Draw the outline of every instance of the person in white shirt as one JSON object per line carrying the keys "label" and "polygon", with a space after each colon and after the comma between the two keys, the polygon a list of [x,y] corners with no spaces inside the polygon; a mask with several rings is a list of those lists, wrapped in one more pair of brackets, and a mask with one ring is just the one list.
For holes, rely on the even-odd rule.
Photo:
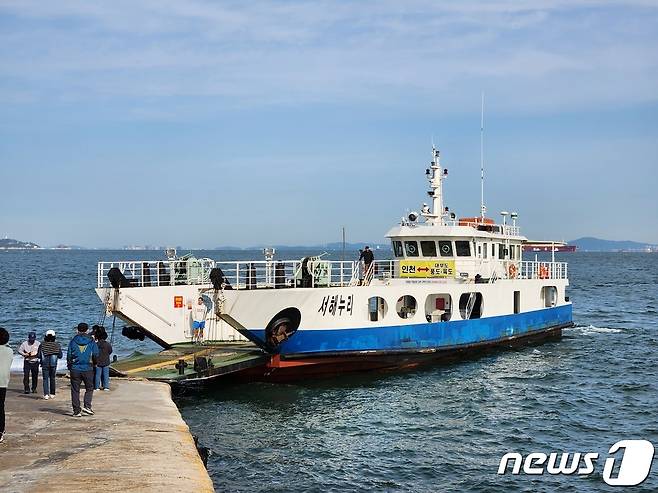
{"label": "person in white shirt", "polygon": [[7,346],[9,339],[9,334],[7,330],[1,327],[0,328],[0,443],[2,443],[4,439],[5,429],[5,401],[6,393],[10,378],[10,370],[13,357],[13,350]]}
{"label": "person in white shirt", "polygon": [[204,302],[202,297],[199,297],[196,305],[192,306],[192,316],[193,322],[192,326],[193,330],[193,342],[201,343],[204,337],[205,321],[207,314],[207,308]]}
{"label": "person in white shirt", "polygon": [[[40,344],[40,342],[36,340],[36,334],[33,330],[28,333],[28,340],[23,342],[18,349],[19,354],[24,357],[24,376],[23,380],[24,386],[24,393],[29,394],[31,389],[31,393],[36,393],[38,381],[39,368],[40,360],[38,355]],[[30,390],[30,373],[32,377],[32,384]]]}

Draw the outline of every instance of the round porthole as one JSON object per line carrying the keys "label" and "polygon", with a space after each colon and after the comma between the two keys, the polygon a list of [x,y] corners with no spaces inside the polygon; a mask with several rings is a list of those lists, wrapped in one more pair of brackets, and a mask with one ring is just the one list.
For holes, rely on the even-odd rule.
{"label": "round porthole", "polygon": [[396,309],[397,313],[400,318],[405,319],[411,318],[415,315],[417,308],[417,303],[415,297],[408,295],[406,295],[399,298],[396,304]]}

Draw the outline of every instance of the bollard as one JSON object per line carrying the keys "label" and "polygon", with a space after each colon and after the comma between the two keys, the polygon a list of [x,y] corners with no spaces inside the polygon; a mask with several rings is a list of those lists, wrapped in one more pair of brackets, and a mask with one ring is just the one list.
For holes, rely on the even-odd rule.
{"label": "bollard", "polygon": [[181,375],[183,375],[186,367],[188,366],[188,362],[187,364],[184,359],[179,359],[178,363],[174,367],[178,369],[178,374]]}

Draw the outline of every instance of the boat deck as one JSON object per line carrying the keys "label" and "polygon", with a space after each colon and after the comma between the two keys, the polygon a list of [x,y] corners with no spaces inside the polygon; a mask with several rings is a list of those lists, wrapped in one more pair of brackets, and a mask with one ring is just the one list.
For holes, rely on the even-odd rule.
{"label": "boat deck", "polygon": [[152,380],[170,383],[188,384],[199,383],[265,365],[270,357],[250,343],[225,343],[223,344],[195,345],[182,345],[153,354],[134,353],[130,356],[112,363],[111,368],[115,376],[146,378]]}

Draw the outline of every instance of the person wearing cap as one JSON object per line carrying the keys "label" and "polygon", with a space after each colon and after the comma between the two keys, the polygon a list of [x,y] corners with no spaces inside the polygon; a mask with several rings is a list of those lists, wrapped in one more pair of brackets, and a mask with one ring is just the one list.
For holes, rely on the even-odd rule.
{"label": "person wearing cap", "polygon": [[56,389],[56,373],[58,361],[63,355],[60,343],[56,341],[56,335],[54,330],[48,330],[45,335],[44,340],[41,344],[39,350],[39,356],[42,368],[44,399],[51,399],[55,397]]}
{"label": "person wearing cap", "polygon": [[4,439],[5,429],[5,401],[7,388],[10,380],[10,372],[13,355],[13,350],[7,346],[10,337],[8,331],[0,326],[0,443],[2,443]]}
{"label": "person wearing cap", "polygon": [[[36,393],[38,381],[39,365],[39,358],[38,354],[40,345],[40,342],[36,340],[36,334],[33,330],[28,333],[28,339],[21,344],[18,350],[19,354],[24,357],[24,365],[23,370],[24,376],[23,380],[24,386],[24,393],[29,394],[31,389],[31,393]],[[30,374],[32,378],[31,387],[30,384]]]}

